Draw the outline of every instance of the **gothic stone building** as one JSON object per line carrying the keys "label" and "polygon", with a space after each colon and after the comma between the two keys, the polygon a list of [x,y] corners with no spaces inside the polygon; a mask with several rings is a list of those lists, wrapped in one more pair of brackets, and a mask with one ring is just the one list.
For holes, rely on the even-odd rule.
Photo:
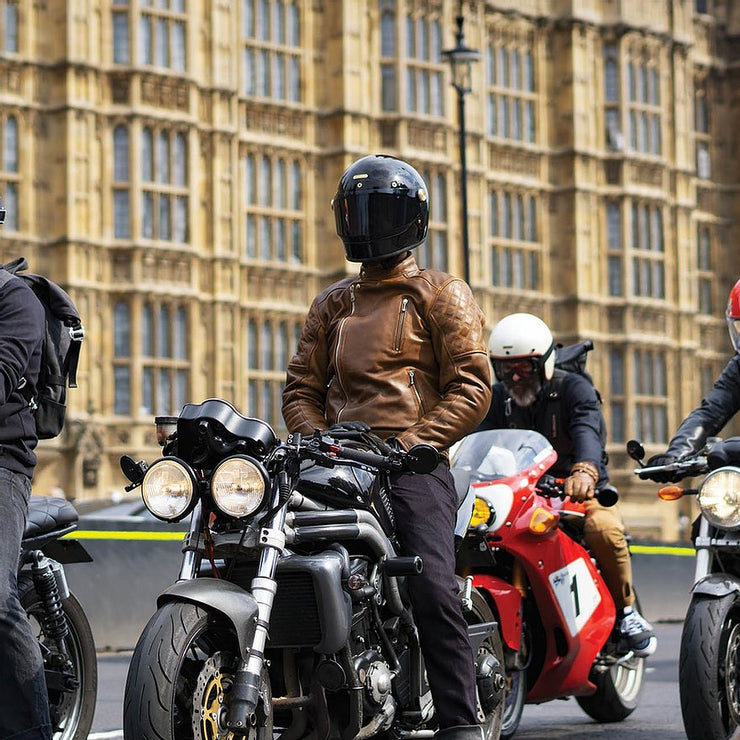
{"label": "gothic stone building", "polygon": [[76,390],[70,391],[69,421],[61,438],[40,444],[35,492],[61,490],[78,501],[122,491],[119,455],[155,458],[153,415],[176,413],[183,403],[220,395],[248,414],[263,416],[283,434],[280,401],[285,369],[310,300],[324,285],[351,270],[334,233],[329,203],[339,175],[354,158],[381,150],[411,160],[428,180],[432,213],[429,240],[419,254],[421,263],[463,275],[458,98],[441,52],[455,44],[456,15],[463,14],[466,45],[481,52],[465,100],[470,282],[491,324],[511,311],[532,311],[550,323],[559,342],[591,337],[596,345],[589,364],[605,400],[612,474],[623,495],[622,511],[633,535],[675,539],[681,505],[658,504],[653,486],[635,482],[623,446],[637,436],[655,453],[711,384],[731,353],[722,315],[729,287],[740,274],[737,212],[740,135],[740,4],[724,0],[128,0],[0,0],[0,190],[9,215],[0,240],[0,259],[25,255],[33,268],[66,286],[82,312],[87,333]]}

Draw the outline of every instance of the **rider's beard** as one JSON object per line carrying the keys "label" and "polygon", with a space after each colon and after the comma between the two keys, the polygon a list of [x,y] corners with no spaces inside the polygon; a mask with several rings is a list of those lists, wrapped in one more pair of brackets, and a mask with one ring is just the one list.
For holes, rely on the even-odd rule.
{"label": "rider's beard", "polygon": [[526,379],[521,379],[516,382],[504,382],[507,391],[516,404],[521,407],[528,407],[534,402],[541,387],[541,381],[538,376]]}

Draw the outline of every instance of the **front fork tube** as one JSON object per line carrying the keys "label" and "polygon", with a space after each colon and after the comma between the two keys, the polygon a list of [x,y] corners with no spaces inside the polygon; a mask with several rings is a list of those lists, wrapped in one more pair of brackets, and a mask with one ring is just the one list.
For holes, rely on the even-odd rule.
{"label": "front fork tube", "polygon": [[[711,548],[707,545],[701,545],[696,548],[695,572],[694,583],[698,583],[703,578],[711,572],[712,562],[712,557]],[[700,518],[699,528],[696,539],[697,542],[707,542],[709,539],[709,532],[710,526],[708,520],[702,515]]]}
{"label": "front fork tube", "polygon": [[[202,555],[194,549],[190,549],[185,552],[182,559],[181,568],[178,580],[192,580],[196,578],[199,570],[202,559]],[[199,537],[202,530],[202,507],[199,500],[192,512],[188,531],[186,537],[186,541],[190,544]]]}
{"label": "front fork tube", "polygon": [[[286,517],[286,506],[280,506],[267,527],[263,528],[260,533],[260,543],[262,550],[256,575],[251,582],[251,592],[257,602],[258,610],[257,622],[251,648],[247,660],[242,659],[236,672],[228,716],[227,729],[236,733],[245,733],[255,721],[254,713],[258,705],[264,659],[264,651],[268,636],[268,627],[277,586],[275,576],[278,561],[285,544],[284,526]],[[272,506],[278,505],[280,493],[279,486],[274,486]]]}

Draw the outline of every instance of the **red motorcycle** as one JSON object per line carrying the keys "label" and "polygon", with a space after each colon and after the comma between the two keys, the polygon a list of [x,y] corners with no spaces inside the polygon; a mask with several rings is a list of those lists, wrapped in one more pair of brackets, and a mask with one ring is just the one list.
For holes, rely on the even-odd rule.
{"label": "red motorcycle", "polygon": [[[562,501],[562,483],[546,473],[558,456],[545,437],[535,431],[509,429],[472,433],[453,449],[452,466],[457,475],[469,472],[475,500],[471,521],[458,552],[458,574],[486,597],[501,626],[506,661],[507,689],[501,738],[514,736],[526,704],[573,696],[587,715],[600,722],[622,721],[635,710],[643,685],[645,659],[634,656],[615,630],[615,605],[598,569],[583,542],[583,507]],[[599,493],[601,503],[608,506],[616,501],[616,491],[608,489]]]}

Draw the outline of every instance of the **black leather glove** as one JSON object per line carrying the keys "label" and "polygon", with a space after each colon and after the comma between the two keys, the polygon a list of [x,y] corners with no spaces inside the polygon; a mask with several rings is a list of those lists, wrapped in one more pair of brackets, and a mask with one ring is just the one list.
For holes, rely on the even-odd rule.
{"label": "black leather glove", "polygon": [[331,425],[327,431],[330,433],[337,432],[345,432],[349,431],[362,432],[368,432],[372,428],[364,422],[360,421],[344,421]]}
{"label": "black leather glove", "polygon": [[357,439],[371,430],[370,426],[364,422],[360,421],[344,421],[331,425],[327,430],[327,434],[337,439]]}
{"label": "black leather glove", "polygon": [[[650,467],[667,465],[677,461],[678,457],[669,453],[662,453],[650,457],[646,463],[646,467]],[[682,478],[674,472],[666,471],[657,472],[646,474],[645,477],[660,483],[676,482]]]}

